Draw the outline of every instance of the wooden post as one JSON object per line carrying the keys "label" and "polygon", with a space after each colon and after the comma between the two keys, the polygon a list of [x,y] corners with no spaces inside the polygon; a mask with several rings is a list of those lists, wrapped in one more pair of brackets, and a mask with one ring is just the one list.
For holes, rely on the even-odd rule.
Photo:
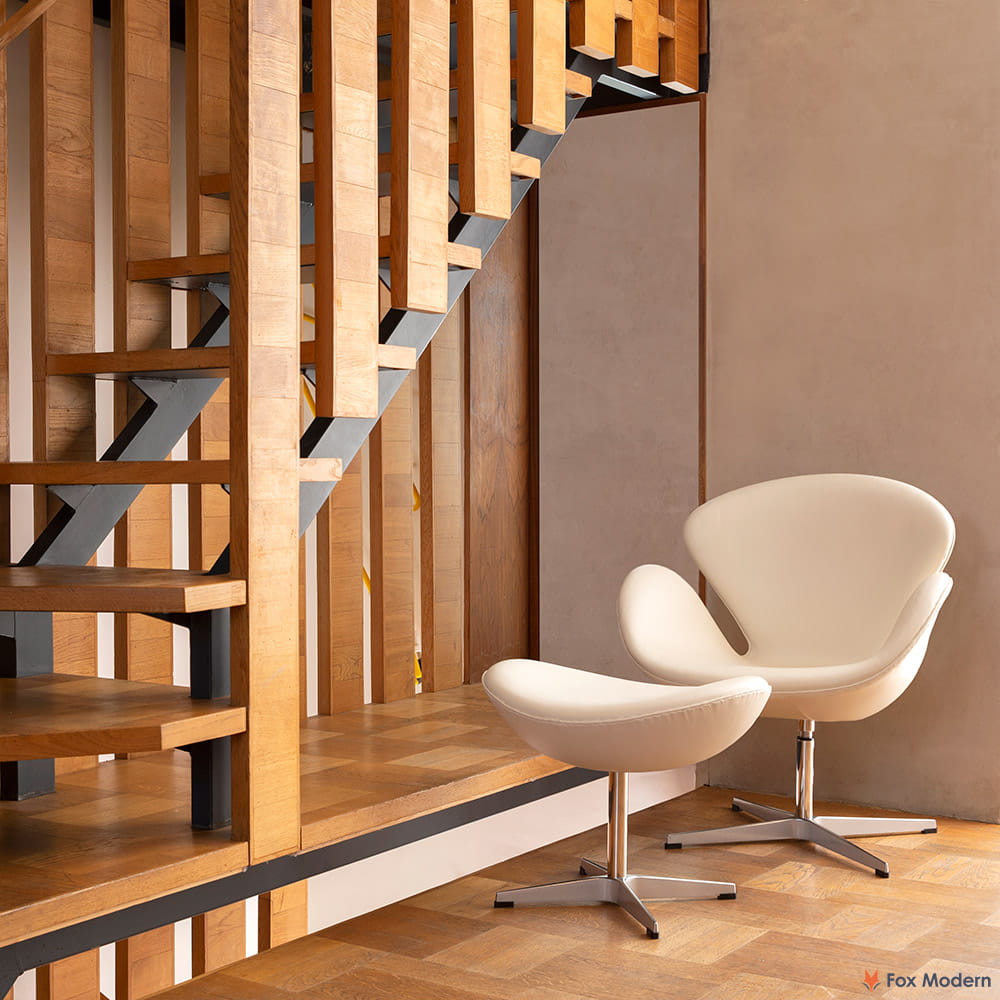
{"label": "wooden post", "polygon": [[615,0],[569,0],[569,46],[575,50],[598,59],[612,58],[615,54],[616,33],[615,28]]}
{"label": "wooden post", "polygon": [[442,313],[447,311],[449,92],[449,0],[397,0],[392,5],[392,52],[391,85],[393,124],[391,140],[390,240],[391,304],[396,308]]}
{"label": "wooden post", "polygon": [[174,985],[174,924],[170,924],[115,943],[115,1000],[139,1000]]}
{"label": "wooden post", "polygon": [[566,71],[565,66],[566,14],[564,0],[520,0],[518,8],[517,37],[517,120],[520,125],[548,134],[561,134],[566,128]]}
{"label": "wooden post", "polygon": [[[188,253],[195,254],[229,251],[229,200],[203,196],[198,192],[201,175],[229,173],[229,4],[224,0],[186,0],[186,152]],[[196,569],[209,569],[229,540],[229,496],[218,486],[193,485],[188,489],[189,513],[189,565]],[[228,458],[229,388],[224,382],[188,432],[188,454],[191,459]],[[202,296],[189,296],[189,333],[194,335],[204,322]]]}
{"label": "wooden post", "polygon": [[510,134],[511,130],[510,97],[510,10],[507,0],[460,0],[458,8],[458,146],[460,211],[500,219],[509,219],[511,208]]}
{"label": "wooden post", "polygon": [[300,842],[298,644],[298,506],[300,398],[299,349],[300,308],[299,281],[299,4],[290,0],[239,0],[231,5],[231,314],[231,565],[233,576],[247,580],[247,604],[231,611],[232,701],[247,708],[248,732],[234,738],[233,836],[248,840],[251,864],[296,850]]}
{"label": "wooden post", "polygon": [[317,631],[318,707],[320,714],[331,714],[361,707],[364,703],[364,662],[362,506],[362,464],[360,453],[345,470],[342,478],[320,511],[317,521]]}
{"label": "wooden post", "polygon": [[446,319],[419,361],[420,492],[421,626],[423,690],[434,691],[462,685],[464,678],[464,484],[463,480],[464,374],[463,353],[465,308],[463,299]]}
{"label": "wooden post", "polygon": [[192,976],[196,977],[240,960],[246,956],[246,905],[243,900],[192,918]]}
{"label": "wooden post", "polygon": [[261,952],[304,936],[308,933],[308,881],[300,881],[270,892],[261,894],[258,898],[258,948]]}
{"label": "wooden post", "polygon": [[638,76],[647,77],[655,76],[659,69],[659,41],[658,28],[659,6],[658,0],[632,0],[632,17],[617,22],[617,61],[620,68]]}
{"label": "wooden post", "polygon": [[414,605],[412,479],[412,385],[405,382],[370,435],[370,511],[372,700],[377,703],[397,700],[414,695]]}
{"label": "wooden post", "polygon": [[[93,13],[89,0],[63,0],[30,28],[31,286],[34,460],[95,459],[95,392],[91,379],[45,378],[48,352],[86,352],[94,350],[94,208],[92,72]],[[54,667],[59,671],[85,675],[96,674],[96,626],[93,614],[56,614],[53,621]],[[44,487],[36,490],[36,528],[44,527],[53,508]],[[80,767],[80,759],[58,761],[57,772]]]}
{"label": "wooden post", "polygon": [[100,986],[99,952],[95,949],[37,968],[36,973],[36,992],[37,1000],[101,1000]]}
{"label": "wooden post", "polygon": [[699,0],[674,0],[675,38],[665,38],[660,41],[660,82],[674,89],[689,93],[697,92],[700,83],[699,60],[700,27],[699,22]]}
{"label": "wooden post", "polygon": [[[113,51],[112,60],[114,307],[114,349],[123,351],[170,347],[170,289],[152,284],[128,282],[128,261],[170,256],[170,32],[168,0],[113,0],[111,23]],[[171,487],[146,486],[115,530],[115,564],[169,569],[172,563]],[[115,674],[122,679],[173,683],[173,646],[171,625],[145,616],[115,615]],[[115,426],[119,431],[142,402],[143,395],[124,381],[116,383]]]}
{"label": "wooden post", "polygon": [[315,118],[314,134],[316,235],[315,311],[316,361],[316,406],[318,416],[375,417],[378,413],[377,345],[379,324],[376,0],[316,0],[313,6],[313,47]]}

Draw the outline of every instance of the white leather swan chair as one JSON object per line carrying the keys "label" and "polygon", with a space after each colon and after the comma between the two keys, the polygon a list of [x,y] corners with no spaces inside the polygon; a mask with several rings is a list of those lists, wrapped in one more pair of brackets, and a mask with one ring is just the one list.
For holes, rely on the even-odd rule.
{"label": "white leather swan chair", "polygon": [[898,481],[864,475],[830,474],[792,477],[744,487],[710,500],[689,515],[683,534],[691,555],[744,632],[750,649],[740,656],[725,639],[699,597],[678,574],[658,565],[639,566],[628,575],[619,594],[619,624],[628,652],[647,676],[671,684],[698,684],[750,673],[763,677],[773,688],[763,716],[799,720],[794,813],[734,798],[733,807],[764,822],[668,836],[666,847],[788,839],[809,840],[888,877],[888,864],[844,838],[858,836],[937,831],[933,819],[818,817],[813,814],[814,723],[859,720],[881,711],[899,697],[914,678],[923,659],[935,620],[952,586],[951,578],[942,571],[954,546],[954,524],[947,510],[929,494]]}
{"label": "white leather swan chair", "polygon": [[627,776],[629,771],[655,771],[689,765],[721,751],[742,736],[758,717],[771,689],[757,677],[738,677],[695,687],[674,687],[617,678],[533,660],[505,660],[489,668],[482,677],[483,687],[501,716],[524,741],[541,752],[571,765],[610,772],[607,865],[583,859],[578,880],[501,891],[496,895],[495,906],[613,903],[621,907],[644,926],[649,937],[658,938],[657,923],[640,899],[736,898],[733,883],[634,875],[627,872]]}

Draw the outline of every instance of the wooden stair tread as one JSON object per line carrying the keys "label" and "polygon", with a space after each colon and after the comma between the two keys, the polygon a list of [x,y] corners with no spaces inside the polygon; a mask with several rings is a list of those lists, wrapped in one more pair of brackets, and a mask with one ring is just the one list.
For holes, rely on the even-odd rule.
{"label": "wooden stair tread", "polygon": [[[130,262],[128,266],[128,279],[134,281],[158,282],[177,288],[199,288],[211,282],[225,284],[229,282],[230,258],[228,253],[217,253],[173,257]],[[447,243],[448,265],[478,270],[481,265],[481,252],[479,248],[462,244]],[[315,266],[315,244],[304,244],[301,248],[300,260],[303,283],[313,281]],[[389,236],[379,238],[379,254],[381,260],[389,257]]]}
{"label": "wooden stair tread", "polygon": [[241,605],[246,601],[246,581],[222,575],[210,576],[190,571],[125,567],[63,566],[0,566],[0,610],[17,611],[64,611],[97,612],[104,611],[145,613],[197,612]]}
{"label": "wooden stair tread", "polygon": [[123,680],[54,674],[19,678],[0,678],[0,760],[26,760],[94,754],[157,751],[243,732],[246,724],[246,709],[231,705],[227,699],[193,700],[186,688]]}

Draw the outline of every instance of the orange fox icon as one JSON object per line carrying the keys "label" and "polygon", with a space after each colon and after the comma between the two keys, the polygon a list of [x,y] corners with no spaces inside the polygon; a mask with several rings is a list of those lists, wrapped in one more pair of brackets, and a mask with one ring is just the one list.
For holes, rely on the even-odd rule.
{"label": "orange fox icon", "polygon": [[865,969],[864,983],[869,992],[874,992],[877,988],[879,984],[879,974],[877,969],[874,973],[870,973]]}

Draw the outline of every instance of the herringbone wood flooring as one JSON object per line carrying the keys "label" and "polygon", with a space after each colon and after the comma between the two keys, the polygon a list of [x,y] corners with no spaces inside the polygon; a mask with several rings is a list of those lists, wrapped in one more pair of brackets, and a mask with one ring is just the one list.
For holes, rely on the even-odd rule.
{"label": "herringbone wood flooring", "polygon": [[[736,901],[660,902],[651,906],[660,923],[661,939],[649,941],[638,926],[613,907],[493,909],[492,896],[498,888],[575,877],[580,855],[600,856],[604,831],[591,831],[258,956],[162,994],[170,1000],[315,1000],[484,1000],[570,1000],[575,997],[614,1000],[808,1000],[877,994],[891,998],[1000,997],[1000,826],[943,820],[937,835],[869,839],[866,844],[889,861],[893,876],[887,881],[808,845],[783,843],[662,850],[664,833],[741,821],[728,811],[729,792],[705,788],[632,817],[631,870],[650,874],[733,879],[739,888]],[[990,977],[990,987],[923,987],[923,973]],[[916,977],[916,987],[887,988],[889,973]],[[863,979],[877,971],[880,983],[870,992]],[[829,808],[858,815],[872,811]]]}

